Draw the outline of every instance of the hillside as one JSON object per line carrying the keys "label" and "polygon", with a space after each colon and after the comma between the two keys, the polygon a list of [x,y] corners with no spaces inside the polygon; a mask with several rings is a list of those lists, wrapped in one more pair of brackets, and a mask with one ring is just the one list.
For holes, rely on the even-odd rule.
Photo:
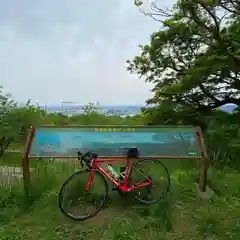
{"label": "hillside", "polygon": [[[32,161],[31,166],[33,169],[32,181],[33,185],[32,192],[32,199],[34,202],[29,213],[24,210],[24,199],[22,194],[19,190],[22,186],[21,182],[13,186],[7,186],[0,188],[0,192],[1,210],[0,214],[1,232],[1,240],[17,239],[50,240],[84,239],[101,240],[142,240],[146,239],[157,240],[162,239],[173,240],[184,239],[188,240],[215,239],[222,240],[229,239],[238,240],[240,236],[240,227],[239,223],[240,215],[240,177],[238,173],[230,169],[225,173],[212,168],[209,173],[209,182],[215,193],[215,195],[210,201],[197,199],[194,181],[195,182],[198,172],[193,161],[185,160],[175,160],[163,161],[168,167],[171,174],[172,184],[171,190],[167,197],[158,204],[150,206],[145,206],[135,202],[132,198],[124,197],[115,192],[110,192],[110,198],[104,208],[98,215],[91,219],[84,222],[73,222],[63,216],[58,208],[57,199],[60,186],[67,177],[73,172],[77,170],[79,166],[68,162],[64,163],[54,162]],[[4,159],[0,159],[0,164],[6,163],[11,159],[12,164],[16,164],[20,156],[8,154]]]}

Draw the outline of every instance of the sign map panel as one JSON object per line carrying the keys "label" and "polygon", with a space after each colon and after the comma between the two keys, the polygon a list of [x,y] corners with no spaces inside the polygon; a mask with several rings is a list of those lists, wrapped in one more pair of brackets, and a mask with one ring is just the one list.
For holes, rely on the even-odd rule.
{"label": "sign map panel", "polygon": [[198,147],[195,127],[141,127],[137,126],[121,127],[123,126],[115,127],[106,126],[96,127],[92,126],[70,127],[48,127],[50,126],[36,128],[29,157],[76,157],[78,149],[83,153],[89,151],[97,153],[101,157],[124,157],[124,148],[138,147],[141,156],[148,157],[164,156],[169,157],[181,157],[179,158],[190,157],[201,158],[201,153]]}

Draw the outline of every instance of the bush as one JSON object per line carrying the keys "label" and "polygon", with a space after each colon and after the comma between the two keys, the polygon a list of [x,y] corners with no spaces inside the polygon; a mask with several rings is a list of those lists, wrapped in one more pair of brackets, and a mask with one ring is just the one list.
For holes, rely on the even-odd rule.
{"label": "bush", "polygon": [[233,113],[226,113],[218,111],[215,115],[208,119],[209,124],[204,134],[209,156],[210,158],[211,164],[217,167],[223,168],[227,166],[229,167],[236,168],[240,169],[240,163],[238,157],[240,154],[240,113],[237,108]]}

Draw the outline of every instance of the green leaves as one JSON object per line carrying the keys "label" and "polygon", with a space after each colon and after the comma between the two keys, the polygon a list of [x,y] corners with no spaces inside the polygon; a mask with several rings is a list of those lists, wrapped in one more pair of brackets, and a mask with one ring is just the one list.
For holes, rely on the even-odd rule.
{"label": "green leaves", "polygon": [[[154,107],[143,110],[148,124],[187,124],[200,125],[205,131],[205,135],[208,142],[210,156],[213,163],[217,160],[225,166],[229,164],[233,167],[240,167],[238,159],[240,152],[240,117],[239,113],[240,101],[240,7],[239,1],[199,0],[179,0],[175,6],[168,12],[155,6],[153,13],[148,11],[147,15],[159,20],[162,24],[162,29],[152,34],[150,42],[141,50],[141,54],[128,63],[131,68],[131,72],[136,73],[147,81],[154,84],[152,98],[147,100],[147,104],[154,104]],[[227,103],[232,103],[238,105],[238,109],[233,114],[223,113],[215,109]],[[217,154],[218,159],[214,159]]]}
{"label": "green leaves", "polygon": [[[141,54],[135,57],[132,61],[128,61],[128,68],[132,73],[136,73],[147,82],[151,82],[155,85],[153,89],[154,94],[152,99],[149,99],[149,102],[160,104],[165,100],[177,102],[187,106],[192,102],[192,106],[197,111],[204,109],[210,113],[207,109],[211,110],[227,103],[231,103],[240,104],[240,84],[238,84],[240,76],[240,56],[239,52],[240,44],[240,30],[239,17],[235,15],[229,15],[234,11],[240,13],[237,4],[227,4],[212,0],[179,0],[172,10],[167,12],[155,6],[153,16],[158,14],[166,19],[161,20],[163,28],[159,32],[154,32],[151,36],[151,40],[148,44],[141,48]],[[222,8],[215,6],[220,4]]]}
{"label": "green leaves", "polygon": [[143,3],[143,1],[139,0],[134,0],[134,4],[138,7],[140,7]]}
{"label": "green leaves", "polygon": [[26,106],[22,107],[17,106],[16,102],[11,99],[11,95],[3,92],[1,87],[0,92],[0,156],[3,155],[5,150],[6,150],[10,143],[15,142],[20,143],[24,143],[27,133],[28,129],[30,125],[37,126],[41,122],[43,115],[43,111],[33,106],[29,102]]}

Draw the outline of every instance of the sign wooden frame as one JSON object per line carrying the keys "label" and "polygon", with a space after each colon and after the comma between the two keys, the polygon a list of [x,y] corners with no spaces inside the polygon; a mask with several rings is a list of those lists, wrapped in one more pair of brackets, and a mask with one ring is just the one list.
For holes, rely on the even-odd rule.
{"label": "sign wooden frame", "polygon": [[[205,146],[203,135],[200,127],[196,127],[185,125],[179,125],[175,126],[171,125],[162,126],[164,125],[156,126],[134,126],[112,125],[93,125],[95,126],[87,125],[78,125],[72,126],[74,125],[54,126],[44,125],[39,127],[50,128],[90,128],[88,127],[95,128],[122,128],[126,127],[131,128],[185,128],[190,127],[195,129],[197,144],[198,149],[201,154],[201,157],[197,156],[156,156],[152,157],[144,156],[140,156],[140,159],[148,158],[157,159],[191,159],[200,160],[200,172],[199,187],[202,192],[206,191],[207,182],[208,164],[208,157]],[[40,157],[29,157],[29,156],[36,131],[36,128],[30,127],[26,141],[22,157],[22,161],[23,179],[25,192],[26,196],[29,196],[30,174],[29,159],[38,158]],[[101,158],[105,159],[110,158],[112,159],[123,158],[119,156],[115,156],[107,157],[101,156]],[[60,158],[69,159],[74,157],[61,157],[60,155],[59,160]],[[46,158],[51,158],[49,157],[43,157]]]}

